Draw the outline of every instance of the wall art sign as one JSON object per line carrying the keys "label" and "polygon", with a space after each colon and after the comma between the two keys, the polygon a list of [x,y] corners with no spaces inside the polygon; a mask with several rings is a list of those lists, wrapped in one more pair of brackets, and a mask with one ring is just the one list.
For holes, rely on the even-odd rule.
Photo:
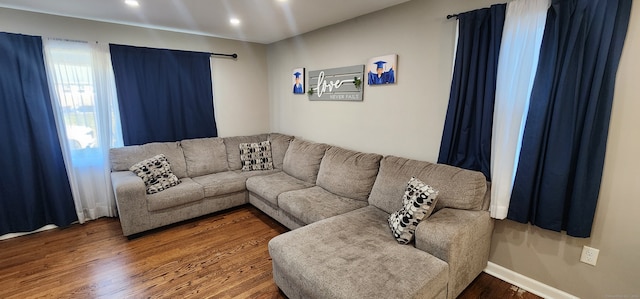
{"label": "wall art sign", "polygon": [[342,67],[322,70],[310,71],[308,76],[309,84],[309,89],[307,92],[310,100],[341,101],[363,101],[363,87],[362,83],[364,72],[364,65],[356,65],[354,66]]}
{"label": "wall art sign", "polygon": [[305,92],[305,87],[304,89],[305,83],[304,79],[305,77],[305,69],[303,68],[296,68],[292,70],[292,74],[291,76],[292,80],[293,92],[295,94],[304,94]]}
{"label": "wall art sign", "polygon": [[368,85],[379,85],[392,84],[396,83],[397,77],[397,54],[391,54],[389,55],[380,56],[369,59],[367,66],[367,79]]}

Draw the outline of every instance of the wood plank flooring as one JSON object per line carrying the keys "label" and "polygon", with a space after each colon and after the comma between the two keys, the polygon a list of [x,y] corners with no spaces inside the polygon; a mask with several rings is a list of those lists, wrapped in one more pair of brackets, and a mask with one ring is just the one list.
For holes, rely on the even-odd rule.
{"label": "wood plank flooring", "polygon": [[[243,206],[238,208],[153,231],[140,237],[129,240],[123,236],[117,219],[104,218],[64,229],[51,230],[7,240],[0,241],[0,298],[286,298],[273,282],[267,244],[270,239],[288,230],[252,206]],[[459,298],[540,298],[521,291],[507,283],[483,273],[465,291]]]}
{"label": "wood plank flooring", "polygon": [[486,299],[511,298],[516,299],[542,299],[542,298],[523,289],[521,289],[508,283],[483,272],[458,296],[458,299]]}

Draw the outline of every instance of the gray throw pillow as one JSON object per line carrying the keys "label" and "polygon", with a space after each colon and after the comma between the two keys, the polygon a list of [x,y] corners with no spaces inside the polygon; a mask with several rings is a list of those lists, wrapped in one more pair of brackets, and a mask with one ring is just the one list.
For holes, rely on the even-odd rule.
{"label": "gray throw pillow", "polygon": [[436,203],[438,191],[427,185],[413,176],[408,183],[403,198],[403,207],[389,216],[388,222],[392,232],[397,241],[402,244],[408,244],[412,239],[417,225],[431,214]]}
{"label": "gray throw pillow", "polygon": [[164,154],[160,154],[148,159],[146,159],[133,165],[129,169],[142,179],[146,187],[146,194],[152,194],[157,193],[174,186],[175,186],[182,182],[171,172],[170,164]]}
{"label": "gray throw pillow", "polygon": [[239,144],[240,153],[240,157],[242,165],[242,171],[266,170],[270,170],[274,169],[272,155],[271,144],[269,140],[257,143],[243,143]]}

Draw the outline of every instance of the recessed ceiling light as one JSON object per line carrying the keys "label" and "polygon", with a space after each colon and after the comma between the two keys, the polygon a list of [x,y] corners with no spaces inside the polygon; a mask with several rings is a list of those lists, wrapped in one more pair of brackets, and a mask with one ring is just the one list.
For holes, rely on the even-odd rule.
{"label": "recessed ceiling light", "polygon": [[135,0],[126,0],[123,2],[128,5],[133,7],[137,7],[139,6],[139,2]]}
{"label": "recessed ceiling light", "polygon": [[236,18],[231,18],[230,21],[231,24],[234,25],[238,25],[240,24],[240,20]]}

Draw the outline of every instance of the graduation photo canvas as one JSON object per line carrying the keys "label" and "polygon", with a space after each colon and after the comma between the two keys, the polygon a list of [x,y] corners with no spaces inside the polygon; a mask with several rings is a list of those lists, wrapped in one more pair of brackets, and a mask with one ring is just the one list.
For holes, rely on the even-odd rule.
{"label": "graduation photo canvas", "polygon": [[305,94],[304,85],[305,87],[304,78],[305,68],[294,68],[292,72],[292,77],[293,93],[296,94]]}
{"label": "graduation photo canvas", "polygon": [[379,56],[369,59],[367,65],[367,69],[368,85],[377,85],[392,84],[396,83],[397,73],[397,54],[391,54],[389,55]]}

